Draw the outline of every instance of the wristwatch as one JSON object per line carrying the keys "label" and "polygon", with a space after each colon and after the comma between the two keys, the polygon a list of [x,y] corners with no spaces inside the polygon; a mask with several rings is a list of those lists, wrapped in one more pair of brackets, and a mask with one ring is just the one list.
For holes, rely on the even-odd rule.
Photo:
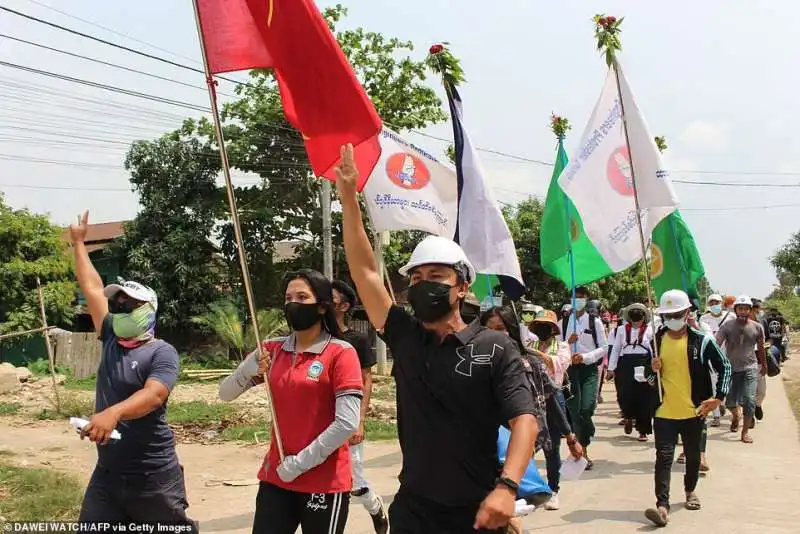
{"label": "wristwatch", "polygon": [[507,477],[501,476],[495,480],[495,485],[503,485],[514,491],[516,493],[519,489],[519,484],[512,479]]}

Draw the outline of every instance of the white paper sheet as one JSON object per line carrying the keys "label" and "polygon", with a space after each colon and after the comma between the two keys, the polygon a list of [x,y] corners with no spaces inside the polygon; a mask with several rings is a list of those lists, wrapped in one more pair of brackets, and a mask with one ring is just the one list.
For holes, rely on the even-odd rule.
{"label": "white paper sheet", "polygon": [[634,378],[637,382],[642,383],[646,383],[647,379],[645,375],[645,367],[643,366],[638,366],[634,367]]}
{"label": "white paper sheet", "polygon": [[567,459],[563,461],[560,471],[561,478],[562,480],[571,481],[578,480],[588,465],[588,461],[583,457],[576,459],[570,455]]}
{"label": "white paper sheet", "polygon": [[[69,421],[71,425],[78,429],[78,430],[82,430],[85,426],[89,424],[89,421],[82,418],[71,417]],[[115,440],[121,439],[121,434],[117,430],[113,430],[111,434],[111,439],[117,439]]]}

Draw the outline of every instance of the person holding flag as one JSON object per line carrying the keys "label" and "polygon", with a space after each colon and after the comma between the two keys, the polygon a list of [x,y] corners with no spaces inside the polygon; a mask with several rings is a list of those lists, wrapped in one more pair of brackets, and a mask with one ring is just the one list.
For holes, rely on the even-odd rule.
{"label": "person holding flag", "polygon": [[[516,343],[506,335],[482,327],[479,323],[464,324],[459,307],[477,273],[459,245],[444,237],[430,236],[418,244],[401,273],[410,277],[409,298],[414,315],[393,304],[376,263],[369,237],[365,230],[356,191],[359,173],[354,161],[352,145],[342,147],[336,183],[342,205],[344,247],[350,273],[370,320],[392,351],[397,389],[398,431],[403,460],[400,476],[400,487],[388,511],[392,534],[417,534],[423,532],[504,532],[515,511],[517,491],[533,452],[538,432],[537,410]],[[511,434],[507,455],[501,469],[497,449],[498,425],[509,426]]]}
{"label": "person holding flag", "polygon": [[607,338],[601,319],[587,312],[586,308],[590,297],[588,288],[581,286],[575,288],[575,303],[574,318],[570,317],[563,331],[562,340],[570,344],[572,351],[572,364],[567,371],[570,379],[572,396],[566,401],[574,431],[583,449],[584,457],[588,460],[587,470],[591,470],[594,465],[588,454],[588,448],[595,433],[593,418],[597,403],[598,393],[599,369],[602,365],[608,349]]}

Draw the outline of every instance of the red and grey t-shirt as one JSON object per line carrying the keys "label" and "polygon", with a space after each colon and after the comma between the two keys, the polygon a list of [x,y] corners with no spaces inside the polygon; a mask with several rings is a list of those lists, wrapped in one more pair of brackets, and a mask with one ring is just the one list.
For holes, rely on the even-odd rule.
{"label": "red and grey t-shirt", "polygon": [[[336,398],[343,395],[363,395],[363,389],[359,359],[352,346],[323,332],[319,340],[302,353],[295,353],[295,336],[264,342],[264,348],[272,353],[272,363],[269,375],[269,382],[285,455],[296,455],[311,443],[334,421]],[[293,491],[305,493],[338,493],[352,490],[351,462],[347,443],[335,451],[321,464],[288,483],[284,482],[278,477],[276,469],[280,461],[273,433],[273,443],[258,474],[260,480]]]}

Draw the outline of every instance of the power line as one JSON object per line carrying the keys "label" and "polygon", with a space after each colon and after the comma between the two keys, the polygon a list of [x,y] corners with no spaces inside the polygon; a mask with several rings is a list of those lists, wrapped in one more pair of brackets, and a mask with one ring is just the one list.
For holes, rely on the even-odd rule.
{"label": "power line", "polygon": [[[182,64],[162,57],[116,43],[82,32],[12,9],[1,5],[0,9],[23,18],[36,22],[88,39],[144,57],[177,67],[199,73],[205,77],[205,71],[201,69]],[[231,78],[220,76],[216,77],[238,85],[247,85],[247,84]]]}
{"label": "power line", "polygon": [[[188,103],[148,94],[91,81],[72,77],[48,71],[25,66],[3,61],[0,61],[0,66],[18,69],[32,73],[81,84],[118,93],[172,105],[207,113],[211,111],[207,108],[189,103]],[[1,5],[0,9],[4,9]]]}
{"label": "power line", "polygon": [[[119,69],[168,82],[207,92],[207,88],[178,80],[132,68],[114,63],[101,60],[87,56],[52,47],[39,43],[0,33],[0,37],[43,49],[65,55],[85,60],[99,64]],[[217,94],[235,98],[235,96],[221,91]]]}

